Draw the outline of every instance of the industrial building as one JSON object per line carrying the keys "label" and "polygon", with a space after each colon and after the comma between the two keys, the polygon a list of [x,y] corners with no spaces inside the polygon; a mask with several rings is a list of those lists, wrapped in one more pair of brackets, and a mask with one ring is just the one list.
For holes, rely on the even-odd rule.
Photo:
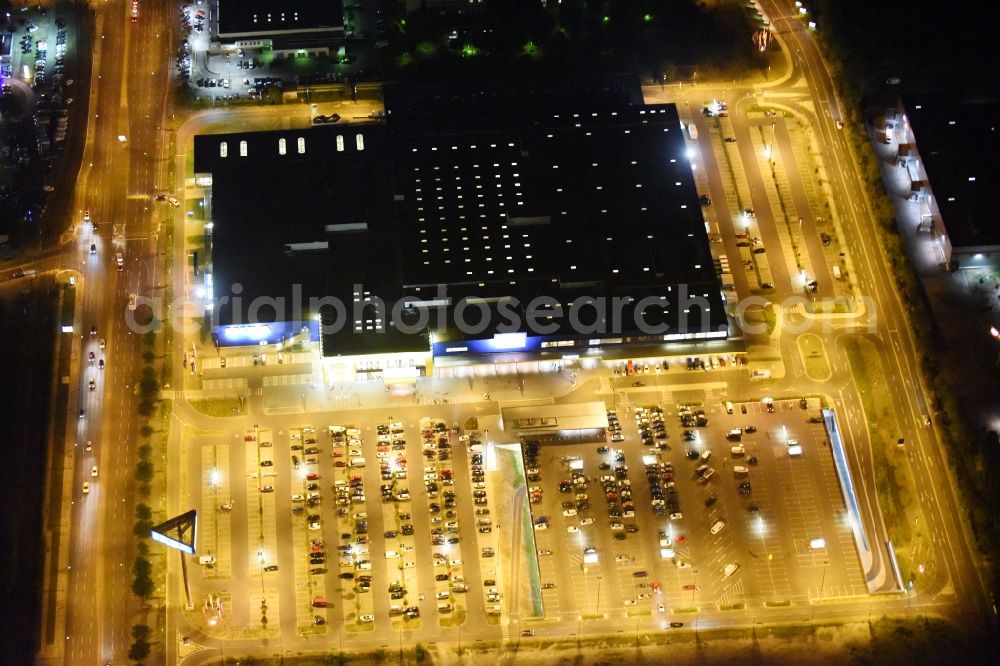
{"label": "industrial building", "polygon": [[476,365],[533,364],[579,358],[622,357],[638,346],[663,351],[671,345],[727,340],[728,322],[676,110],[672,105],[642,105],[638,87],[629,76],[584,83],[533,82],[387,87],[385,123],[314,126],[309,129],[195,137],[195,172],[200,182],[211,185],[208,281],[217,304],[212,315],[219,344],[286,344],[291,336],[314,339],[342,377],[406,378]]}
{"label": "industrial building", "polygon": [[951,270],[970,268],[1000,266],[1000,225],[997,221],[996,202],[992,189],[1000,176],[994,156],[1000,147],[1000,129],[995,122],[1000,105],[988,100],[961,100],[949,95],[909,96],[885,113],[878,139],[889,144],[899,143],[895,163],[907,171],[911,182],[909,199],[921,208],[920,223],[940,247],[942,260]]}
{"label": "industrial building", "polygon": [[211,35],[215,48],[235,48],[270,50],[276,58],[303,56],[328,55],[342,45],[344,40],[343,3],[339,0],[215,0],[209,4]]}

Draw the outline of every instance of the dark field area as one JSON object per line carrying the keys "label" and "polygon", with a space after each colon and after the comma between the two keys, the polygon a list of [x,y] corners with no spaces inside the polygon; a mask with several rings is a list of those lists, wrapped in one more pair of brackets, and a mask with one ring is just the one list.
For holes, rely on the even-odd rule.
{"label": "dark field area", "polygon": [[927,2],[894,3],[883,0],[818,0],[816,4],[821,35],[834,44],[844,63],[847,74],[865,96],[882,88],[889,77],[900,77],[903,92],[947,91],[971,99],[996,97],[1000,88],[1000,74],[994,64],[1000,59],[1000,49],[995,33],[995,26],[1000,25],[1000,7],[997,3],[966,0],[944,4]]}
{"label": "dark field area", "polygon": [[39,610],[39,593],[44,556],[42,540],[42,510],[52,377],[53,344],[57,329],[58,291],[53,280],[47,277],[0,283],[0,422],[0,445],[3,458],[0,471],[0,588],[3,592],[0,614],[0,653],[4,664],[30,663],[35,649]]}

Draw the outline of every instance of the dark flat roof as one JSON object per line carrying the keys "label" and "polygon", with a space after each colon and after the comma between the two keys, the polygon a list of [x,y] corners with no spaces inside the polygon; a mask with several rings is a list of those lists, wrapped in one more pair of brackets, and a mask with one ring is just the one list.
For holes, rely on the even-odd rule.
{"label": "dark flat roof", "polygon": [[[240,283],[245,301],[237,314],[230,305],[220,311],[219,323],[226,324],[246,316],[246,300],[262,295],[292,298],[292,284],[300,284],[303,296],[333,296],[351,304],[356,283],[390,304],[401,298],[432,313],[436,341],[492,337],[494,329],[475,334],[457,329],[451,312],[437,316],[441,285],[452,304],[465,297],[482,300],[492,312],[515,297],[519,313],[535,296],[548,296],[566,312],[580,296],[650,298],[637,306],[650,314],[649,322],[668,324],[672,333],[684,319],[680,285],[707,303],[707,317],[692,316],[691,331],[724,330],[727,322],[676,109],[671,105],[636,106],[604,101],[595,105],[560,105],[507,124],[502,114],[472,118],[459,112],[447,130],[414,116],[399,125],[391,113],[386,125],[329,125],[300,130],[195,137],[195,172],[212,172],[214,236],[212,264],[216,297],[231,294],[231,284]],[[428,336],[352,335],[324,337],[324,354],[428,348]],[[578,338],[565,315],[548,337]],[[386,323],[367,315],[348,329]],[[634,302],[625,306],[624,333],[629,329]]]}
{"label": "dark flat roof", "polygon": [[343,3],[339,0],[218,0],[218,31],[221,36],[232,36],[256,34],[265,34],[271,32],[306,31],[343,28]]}
{"label": "dark flat roof", "polygon": [[[391,232],[390,182],[385,177],[386,134],[384,126],[354,126],[347,133],[331,126],[308,130],[195,136],[195,171],[213,173],[212,219],[213,223],[212,272],[216,295],[229,295],[238,283],[246,300],[258,295],[291,298],[296,283],[305,297],[324,295],[343,297],[351,294],[351,282],[399,284],[394,244],[378,242]],[[220,323],[234,323],[240,316],[228,305],[220,311]],[[343,138],[345,151],[337,151],[338,136]],[[246,142],[246,157],[241,157],[241,142]],[[359,135],[365,150],[357,150]],[[286,154],[279,154],[282,139]],[[228,156],[220,156],[223,143]],[[299,153],[299,138],[304,152]]]}
{"label": "dark flat roof", "polygon": [[993,101],[964,101],[948,95],[907,96],[904,101],[907,117],[916,138],[916,143],[952,245],[957,248],[1000,244],[1000,211],[997,204],[996,185],[1000,180],[1000,164],[997,159],[1000,149],[1000,103]]}
{"label": "dark flat roof", "polygon": [[559,108],[620,108],[628,106],[640,106],[644,103],[641,88],[636,77],[626,74],[588,77],[568,76],[560,79],[523,77],[514,82],[506,80],[481,80],[412,84],[388,84],[384,86],[383,95],[386,113],[394,132],[435,131],[446,133],[456,130],[485,129],[512,129],[530,125]]}

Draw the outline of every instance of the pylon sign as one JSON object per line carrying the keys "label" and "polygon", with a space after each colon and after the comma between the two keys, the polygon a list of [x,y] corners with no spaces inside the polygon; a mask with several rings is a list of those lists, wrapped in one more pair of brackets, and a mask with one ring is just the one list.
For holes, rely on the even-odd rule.
{"label": "pylon sign", "polygon": [[156,526],[151,529],[151,538],[162,544],[190,555],[194,555],[196,548],[197,522],[197,510],[191,510],[185,513],[170,519]]}

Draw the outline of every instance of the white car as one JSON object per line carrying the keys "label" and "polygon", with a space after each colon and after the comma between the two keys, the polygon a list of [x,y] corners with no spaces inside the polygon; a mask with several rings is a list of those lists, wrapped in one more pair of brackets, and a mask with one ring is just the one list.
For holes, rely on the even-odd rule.
{"label": "white car", "polygon": [[582,526],[590,525],[594,523],[594,518],[590,517],[585,517],[580,520],[579,524]]}
{"label": "white car", "polygon": [[712,535],[718,534],[725,526],[725,521],[721,520],[718,520],[711,526],[710,531]]}
{"label": "white car", "polygon": [[291,496],[291,501],[294,502],[301,502],[305,501],[305,497],[303,495],[299,494],[294,494],[292,495]]}
{"label": "white car", "polygon": [[404,561],[403,566],[404,569],[413,568],[415,567],[415,563],[411,561]]}
{"label": "white car", "polygon": [[321,528],[321,524],[318,522],[312,522],[314,523],[309,523],[308,528],[309,530],[313,530],[313,531],[322,529]]}
{"label": "white car", "polygon": [[683,514],[679,512],[675,512],[677,513],[671,513],[669,516],[670,520],[679,520],[683,519]]}
{"label": "white car", "polygon": [[571,525],[566,528],[567,533],[574,533],[579,532],[579,528],[577,526]]}
{"label": "white car", "polygon": [[370,614],[366,614],[359,617],[359,622],[367,623],[371,623],[375,621],[375,616]]}
{"label": "white car", "polygon": [[180,201],[175,197],[170,196],[172,197],[168,197],[168,202],[175,207],[179,207],[180,205]]}
{"label": "white car", "polygon": [[624,530],[624,524],[623,524],[619,522],[615,522],[610,524],[610,529],[613,531],[620,531]]}
{"label": "white car", "polygon": [[452,566],[461,566],[462,564],[462,560],[460,559],[453,559],[448,562]]}
{"label": "white car", "polygon": [[620,555],[616,555],[615,560],[615,561],[619,563],[628,562],[630,559],[630,555],[621,554]]}
{"label": "white car", "polygon": [[385,558],[388,559],[394,559],[399,557],[399,553],[393,550],[388,550],[390,551],[385,551]]}
{"label": "white car", "polygon": [[577,513],[576,509],[567,509],[562,512],[563,516],[567,517],[571,517],[577,515]]}
{"label": "white car", "polygon": [[99,466],[95,465],[92,467],[91,474],[92,477],[97,477],[98,475],[98,467]]}
{"label": "white car", "polygon": [[82,493],[85,494],[89,494],[90,490],[90,483],[88,482],[83,482],[82,489]]}
{"label": "white car", "polygon": [[730,563],[725,566],[723,572],[725,577],[729,577],[736,573],[739,568],[739,564],[735,563]]}

